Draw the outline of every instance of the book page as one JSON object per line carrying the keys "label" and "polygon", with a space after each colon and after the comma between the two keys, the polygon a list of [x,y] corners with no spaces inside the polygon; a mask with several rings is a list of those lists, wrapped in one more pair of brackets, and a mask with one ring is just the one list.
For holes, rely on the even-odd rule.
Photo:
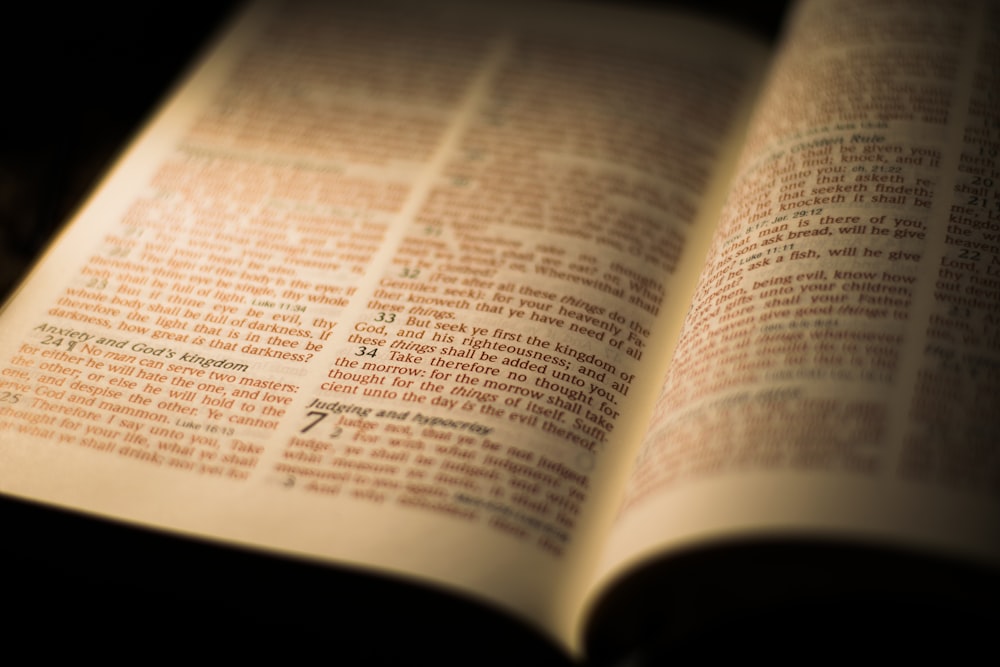
{"label": "book page", "polygon": [[137,141],[4,310],[0,346],[0,491],[167,529],[430,579],[497,602],[567,643],[585,566],[599,536],[593,518],[627,468],[648,412],[704,256],[764,57],[759,45],[688,19],[584,9],[404,3],[367,6],[297,3],[249,10]]}
{"label": "book page", "polygon": [[1000,12],[994,3],[820,0],[803,3],[788,30],[749,133],[746,149],[646,442],[636,465],[603,572],[673,547],[748,536],[831,536],[922,548],[995,564],[1000,553],[1000,423],[996,411],[1000,356],[1000,195],[997,190],[1000,107],[997,103]]}

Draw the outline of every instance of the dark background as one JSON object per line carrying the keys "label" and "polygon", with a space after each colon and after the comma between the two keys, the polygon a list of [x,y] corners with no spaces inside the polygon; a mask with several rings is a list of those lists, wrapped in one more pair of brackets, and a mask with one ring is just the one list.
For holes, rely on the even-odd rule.
{"label": "dark background", "polygon": [[3,67],[0,109],[0,295],[6,292],[74,208],[190,61],[202,43],[236,2],[151,1],[134,3],[87,2],[58,5],[42,2],[10,2],[0,12],[0,45]]}
{"label": "dark background", "polygon": [[[561,665],[567,661],[540,638],[486,609],[404,583],[175,538],[3,498],[0,502],[0,597],[8,620],[0,622],[0,639],[8,650],[24,649],[35,659],[49,657],[133,659],[277,656],[280,660],[315,659],[338,665],[422,663],[468,665]],[[672,557],[668,568],[652,568],[629,581],[630,593],[647,602],[673,600],[643,625],[613,598],[601,610],[625,642],[641,648],[627,659],[618,653],[612,637],[599,645],[601,665],[688,664],[710,658],[809,661],[828,656],[852,660],[876,649],[885,657],[964,654],[982,649],[995,658],[998,635],[996,577],[967,567],[844,545],[762,542],[709,548]],[[45,3],[8,4],[0,15],[3,67],[0,118],[0,296],[10,289],[236,3],[155,0],[141,3],[80,3],[57,9]],[[689,1],[616,3],[643,6],[688,6],[740,25],[774,40],[786,2]]]}

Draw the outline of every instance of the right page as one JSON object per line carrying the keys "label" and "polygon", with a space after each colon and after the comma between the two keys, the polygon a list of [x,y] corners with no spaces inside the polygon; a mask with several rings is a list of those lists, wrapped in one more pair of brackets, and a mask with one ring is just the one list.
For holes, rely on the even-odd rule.
{"label": "right page", "polygon": [[992,2],[815,0],[801,3],[791,18],[758,111],[645,444],[635,468],[601,568],[601,580],[667,550],[733,538],[783,536],[843,537],[994,562],[1000,554],[1000,289],[1000,99],[1000,9]]}

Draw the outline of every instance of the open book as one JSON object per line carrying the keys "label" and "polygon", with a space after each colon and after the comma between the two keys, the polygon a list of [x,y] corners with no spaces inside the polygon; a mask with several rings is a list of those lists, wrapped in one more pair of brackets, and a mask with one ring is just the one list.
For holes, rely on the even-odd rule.
{"label": "open book", "polygon": [[[8,498],[71,510],[138,528],[430,587],[504,611],[571,656],[618,653],[643,609],[676,605],[642,574],[706,548],[787,540],[918,553],[989,570],[1000,558],[1000,69],[1000,11],[995,3],[808,0],[794,6],[778,49],[697,17],[572,5],[449,3],[257,3],[241,13],[133,143],[5,305],[0,330],[0,489]],[[135,579],[164,577],[170,564],[158,563]]]}

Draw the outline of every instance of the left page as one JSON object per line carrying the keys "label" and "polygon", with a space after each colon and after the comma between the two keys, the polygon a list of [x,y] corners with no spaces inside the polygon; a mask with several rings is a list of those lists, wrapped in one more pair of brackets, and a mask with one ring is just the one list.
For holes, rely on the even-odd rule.
{"label": "left page", "polygon": [[0,334],[0,491],[181,532],[417,577],[496,602],[565,644],[599,535],[597,526],[624,474],[666,358],[665,342],[676,332],[704,254],[763,56],[760,45],[690,19],[622,14],[578,6],[475,8],[457,4],[305,4],[251,7],[146,130],[7,305]]}

